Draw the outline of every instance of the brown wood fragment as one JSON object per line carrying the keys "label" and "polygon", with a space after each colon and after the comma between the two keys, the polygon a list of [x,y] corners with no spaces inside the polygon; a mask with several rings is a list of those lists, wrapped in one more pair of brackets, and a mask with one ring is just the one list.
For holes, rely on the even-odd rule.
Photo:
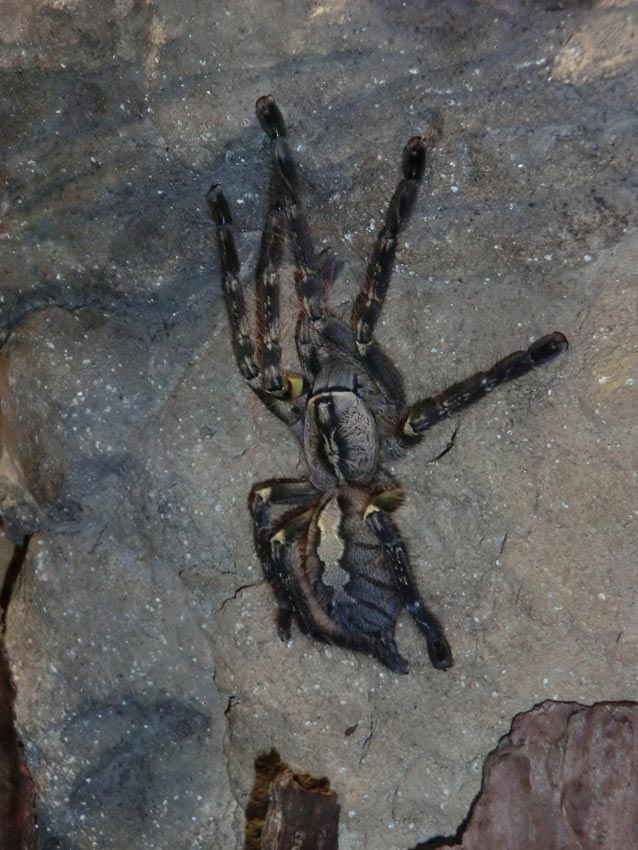
{"label": "brown wood fragment", "polygon": [[336,792],[324,789],[307,789],[297,782],[291,770],[287,770],[272,784],[270,803],[261,838],[262,850],[338,850],[338,827],[340,806],[336,801]]}
{"label": "brown wood fragment", "polygon": [[0,850],[26,850],[32,846],[34,801],[34,794],[31,779],[23,757],[22,748],[14,725],[13,705],[15,693],[11,678],[9,664],[4,645],[4,640],[0,636]]}
{"label": "brown wood fragment", "polygon": [[[30,850],[34,845],[35,795],[32,780],[25,762],[22,745],[16,730],[14,713],[15,689],[4,641],[5,621],[5,610],[0,607],[0,850]],[[7,607],[10,598],[9,581],[13,584],[26,553],[25,547],[17,546],[0,591],[0,601]]]}
{"label": "brown wood fragment", "polygon": [[246,830],[244,850],[337,850],[338,824],[340,806],[336,803],[336,793],[330,790],[330,784],[327,778],[315,778],[305,773],[294,773],[280,757],[276,749],[259,756],[255,762],[255,778],[246,810]]}

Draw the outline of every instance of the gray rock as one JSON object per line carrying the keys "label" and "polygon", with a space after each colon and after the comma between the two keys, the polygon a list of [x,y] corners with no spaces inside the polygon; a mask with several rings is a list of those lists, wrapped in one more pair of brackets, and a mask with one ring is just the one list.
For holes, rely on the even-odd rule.
{"label": "gray rock", "polygon": [[[637,698],[633,663],[638,645],[635,611],[637,322],[636,157],[638,129],[634,5],[487,3],[335,3],[225,4],[28,1],[7,5],[0,45],[2,314],[0,505],[12,540],[30,537],[29,553],[9,608],[6,637],[18,689],[17,718],[40,794],[41,846],[70,848],[239,847],[255,756],[273,747],[300,770],[330,777],[342,805],[340,847],[399,850],[455,829],[478,791],[483,758],[513,715],[546,698],[588,701]],[[571,339],[569,354],[497,394],[441,429],[397,468],[410,497],[399,515],[422,590],[445,623],[457,664],[448,674],[434,672],[409,617],[401,622],[397,637],[413,672],[399,679],[368,659],[314,644],[296,632],[288,647],[276,638],[272,595],[254,555],[245,501],[252,481],[297,473],[298,453],[293,440],[244,387],[233,365],[204,197],[212,179],[222,183],[236,213],[239,249],[249,276],[263,215],[268,155],[251,109],[258,94],[274,92],[287,117],[317,244],[330,244],[348,264],[335,296],[340,309],[351,299],[396,177],[402,143],[436,110],[445,117],[444,135],[402,249],[379,336],[405,374],[411,398],[430,393],[557,328]]]}

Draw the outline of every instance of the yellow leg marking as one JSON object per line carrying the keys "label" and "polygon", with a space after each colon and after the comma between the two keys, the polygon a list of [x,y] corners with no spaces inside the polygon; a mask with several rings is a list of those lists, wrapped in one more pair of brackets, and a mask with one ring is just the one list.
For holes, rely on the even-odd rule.
{"label": "yellow leg marking", "polygon": [[363,516],[364,520],[371,514],[375,512],[379,512],[380,509],[373,501],[368,504],[364,511]]}
{"label": "yellow leg marking", "polygon": [[390,489],[384,490],[377,494],[367,506],[364,511],[363,518],[366,519],[371,513],[375,512],[384,511],[391,512],[400,507],[403,502],[403,491],[399,488]]}
{"label": "yellow leg marking", "polygon": [[256,491],[256,495],[261,498],[265,502],[269,502],[272,491],[272,487],[266,487]]}
{"label": "yellow leg marking", "polygon": [[405,424],[403,428],[404,433],[409,436],[417,436],[416,432],[413,429],[410,423],[410,420],[408,419]]}
{"label": "yellow leg marking", "polygon": [[303,390],[304,382],[302,377],[298,375],[286,375],[286,379],[288,383],[289,388],[290,396],[293,400],[299,397]]}

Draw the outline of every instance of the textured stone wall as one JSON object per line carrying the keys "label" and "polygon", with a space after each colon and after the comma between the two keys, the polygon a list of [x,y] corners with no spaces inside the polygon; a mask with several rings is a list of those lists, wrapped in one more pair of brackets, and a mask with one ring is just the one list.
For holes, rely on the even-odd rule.
{"label": "textured stone wall", "polygon": [[[634,662],[638,648],[635,590],[638,371],[636,198],[638,137],[635,3],[415,2],[137,2],[133,0],[4,0],[0,38],[0,320],[3,336],[0,370],[0,502],[7,532],[15,542],[30,536],[28,554],[8,609],[6,638],[18,692],[17,719],[38,791],[41,846],[67,850],[239,848],[256,755],[276,747],[286,762],[331,780],[341,805],[341,850],[401,850],[457,828],[478,790],[483,759],[515,714],[547,698],[584,701],[637,698]],[[410,397],[426,395],[555,329],[570,337],[570,353],[436,430],[398,469],[409,497],[397,518],[409,542],[419,586],[445,624],[457,662],[449,673],[435,672],[408,616],[397,631],[412,674],[398,679],[370,659],[311,643],[297,632],[289,646],[276,636],[272,596],[255,558],[245,503],[252,481],[299,471],[295,442],[243,386],[232,360],[205,194],[212,180],[222,183],[236,213],[238,243],[247,273],[254,262],[265,202],[267,151],[252,111],[257,95],[274,92],[287,117],[318,245],[329,244],[347,263],[335,295],[339,308],[352,298],[396,177],[400,149],[434,108],[445,117],[444,136],[431,165],[431,180],[405,236],[379,336],[405,374]]]}

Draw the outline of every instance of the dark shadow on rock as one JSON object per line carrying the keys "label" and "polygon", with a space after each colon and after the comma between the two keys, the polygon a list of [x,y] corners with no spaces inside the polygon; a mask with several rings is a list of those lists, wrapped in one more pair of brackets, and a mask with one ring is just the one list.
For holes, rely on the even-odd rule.
{"label": "dark shadow on rock", "polygon": [[[90,831],[93,824],[109,823],[109,847],[129,847],[134,840],[140,841],[156,832],[169,810],[171,814],[171,829],[188,828],[195,799],[199,790],[191,769],[193,753],[206,745],[211,719],[190,704],[173,699],[159,699],[156,703],[144,704],[133,699],[116,704],[94,704],[80,707],[61,731],[69,753],[93,751],[96,759],[77,774],[69,795],[67,811],[55,818],[56,830],[72,832],[72,824],[79,818]],[[45,825],[52,823],[45,801],[39,801],[39,820],[47,841],[58,840]]]}

